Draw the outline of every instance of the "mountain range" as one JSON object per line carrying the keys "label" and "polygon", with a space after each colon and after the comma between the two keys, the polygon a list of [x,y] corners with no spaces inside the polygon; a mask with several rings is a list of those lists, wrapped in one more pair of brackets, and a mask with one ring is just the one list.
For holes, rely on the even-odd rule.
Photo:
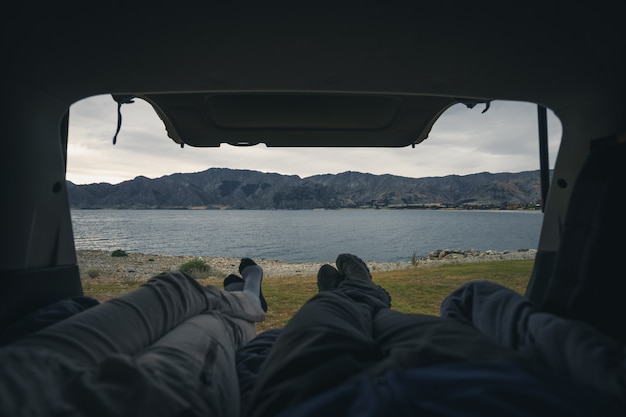
{"label": "mountain range", "polygon": [[467,175],[451,175],[440,177],[412,178],[386,174],[378,175],[349,171],[337,174],[316,175],[304,178],[297,176],[246,170],[238,170],[223,168],[211,168],[201,172],[191,173],[178,173],[153,179],[142,176],[117,184],[100,183],[79,185],[67,182],[70,205],[72,209],[318,209],[363,208],[427,209],[444,208],[479,209],[534,209],[539,207],[541,199],[539,170],[514,173],[491,173],[485,172]]}

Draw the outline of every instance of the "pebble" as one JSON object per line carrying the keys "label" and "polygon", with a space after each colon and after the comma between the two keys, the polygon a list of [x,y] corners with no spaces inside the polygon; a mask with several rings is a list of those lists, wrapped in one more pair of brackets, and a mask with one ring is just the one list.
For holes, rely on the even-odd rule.
{"label": "pebble", "polygon": [[[77,260],[82,279],[95,278],[109,278],[126,279],[139,281],[148,279],[160,273],[179,269],[181,265],[195,259],[200,259],[211,266],[212,271],[211,276],[221,279],[232,273],[238,274],[239,258],[184,256],[159,255],[136,253],[128,253],[128,256],[112,257],[110,251],[94,250],[79,250],[77,254]],[[380,262],[364,260],[372,272],[397,270],[438,265],[444,263],[455,263],[478,262],[511,259],[534,259],[537,250],[525,249],[504,252],[488,251],[438,249],[426,257],[417,258],[403,262]],[[277,260],[253,259],[264,269],[264,278],[315,276],[323,263],[294,263]],[[334,260],[330,260],[326,263],[334,264]]]}

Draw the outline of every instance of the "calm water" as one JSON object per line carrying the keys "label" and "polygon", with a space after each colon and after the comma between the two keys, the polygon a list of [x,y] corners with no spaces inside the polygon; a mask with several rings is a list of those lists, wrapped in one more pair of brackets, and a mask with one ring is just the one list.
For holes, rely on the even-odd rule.
{"label": "calm water", "polygon": [[436,249],[516,250],[537,247],[543,214],[539,211],[458,211],[384,210],[299,210],[295,211],[237,210],[220,211],[206,210],[72,210],[72,219],[77,250],[90,249],[110,250],[121,249],[131,252],[155,254],[233,257],[247,257],[298,262],[332,262],[340,252],[354,253],[367,260],[389,262],[410,260],[413,254],[424,256]]}

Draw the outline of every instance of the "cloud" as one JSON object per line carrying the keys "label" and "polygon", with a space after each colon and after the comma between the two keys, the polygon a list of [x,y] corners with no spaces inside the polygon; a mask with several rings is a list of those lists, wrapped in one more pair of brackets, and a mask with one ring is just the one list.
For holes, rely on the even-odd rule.
{"label": "cloud", "polygon": [[[152,179],[178,172],[198,172],[213,167],[256,170],[305,177],[318,174],[333,174],[350,170],[378,174],[390,174],[413,177],[443,176],[453,174],[464,175],[479,172],[517,172],[539,169],[539,162],[536,106],[530,103],[494,102],[488,111],[483,114],[484,104],[469,109],[462,105],[455,105],[442,115],[425,141],[413,148],[268,148],[263,145],[248,147],[235,147],[225,144],[217,148],[181,148],[168,137],[163,124],[149,104],[141,100],[122,106],[123,123],[115,146],[111,142],[117,126],[117,105],[109,95],[91,97],[76,103],[70,108],[70,120],[67,179],[78,184],[98,182],[118,183],[142,175]],[[552,113],[548,112],[550,166],[553,167],[561,134],[561,125]]]}

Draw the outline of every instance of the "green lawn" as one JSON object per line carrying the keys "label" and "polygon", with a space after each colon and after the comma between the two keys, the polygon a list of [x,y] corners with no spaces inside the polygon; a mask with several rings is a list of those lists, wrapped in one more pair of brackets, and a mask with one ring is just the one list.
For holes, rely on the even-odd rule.
{"label": "green lawn", "polygon": [[[386,272],[372,271],[374,281],[385,288],[392,295],[392,308],[400,312],[438,315],[440,303],[446,295],[463,283],[474,280],[490,280],[501,284],[523,294],[531,274],[534,260],[508,260],[504,261],[444,265]],[[269,306],[266,321],[258,325],[258,331],[284,326],[290,318],[304,302],[317,292],[316,277],[300,277],[298,278],[271,278],[263,280],[263,292]],[[126,281],[92,279],[82,282],[85,295],[95,297],[102,302],[136,288],[141,283]],[[198,280],[205,285],[216,285],[221,287],[221,279]]]}

